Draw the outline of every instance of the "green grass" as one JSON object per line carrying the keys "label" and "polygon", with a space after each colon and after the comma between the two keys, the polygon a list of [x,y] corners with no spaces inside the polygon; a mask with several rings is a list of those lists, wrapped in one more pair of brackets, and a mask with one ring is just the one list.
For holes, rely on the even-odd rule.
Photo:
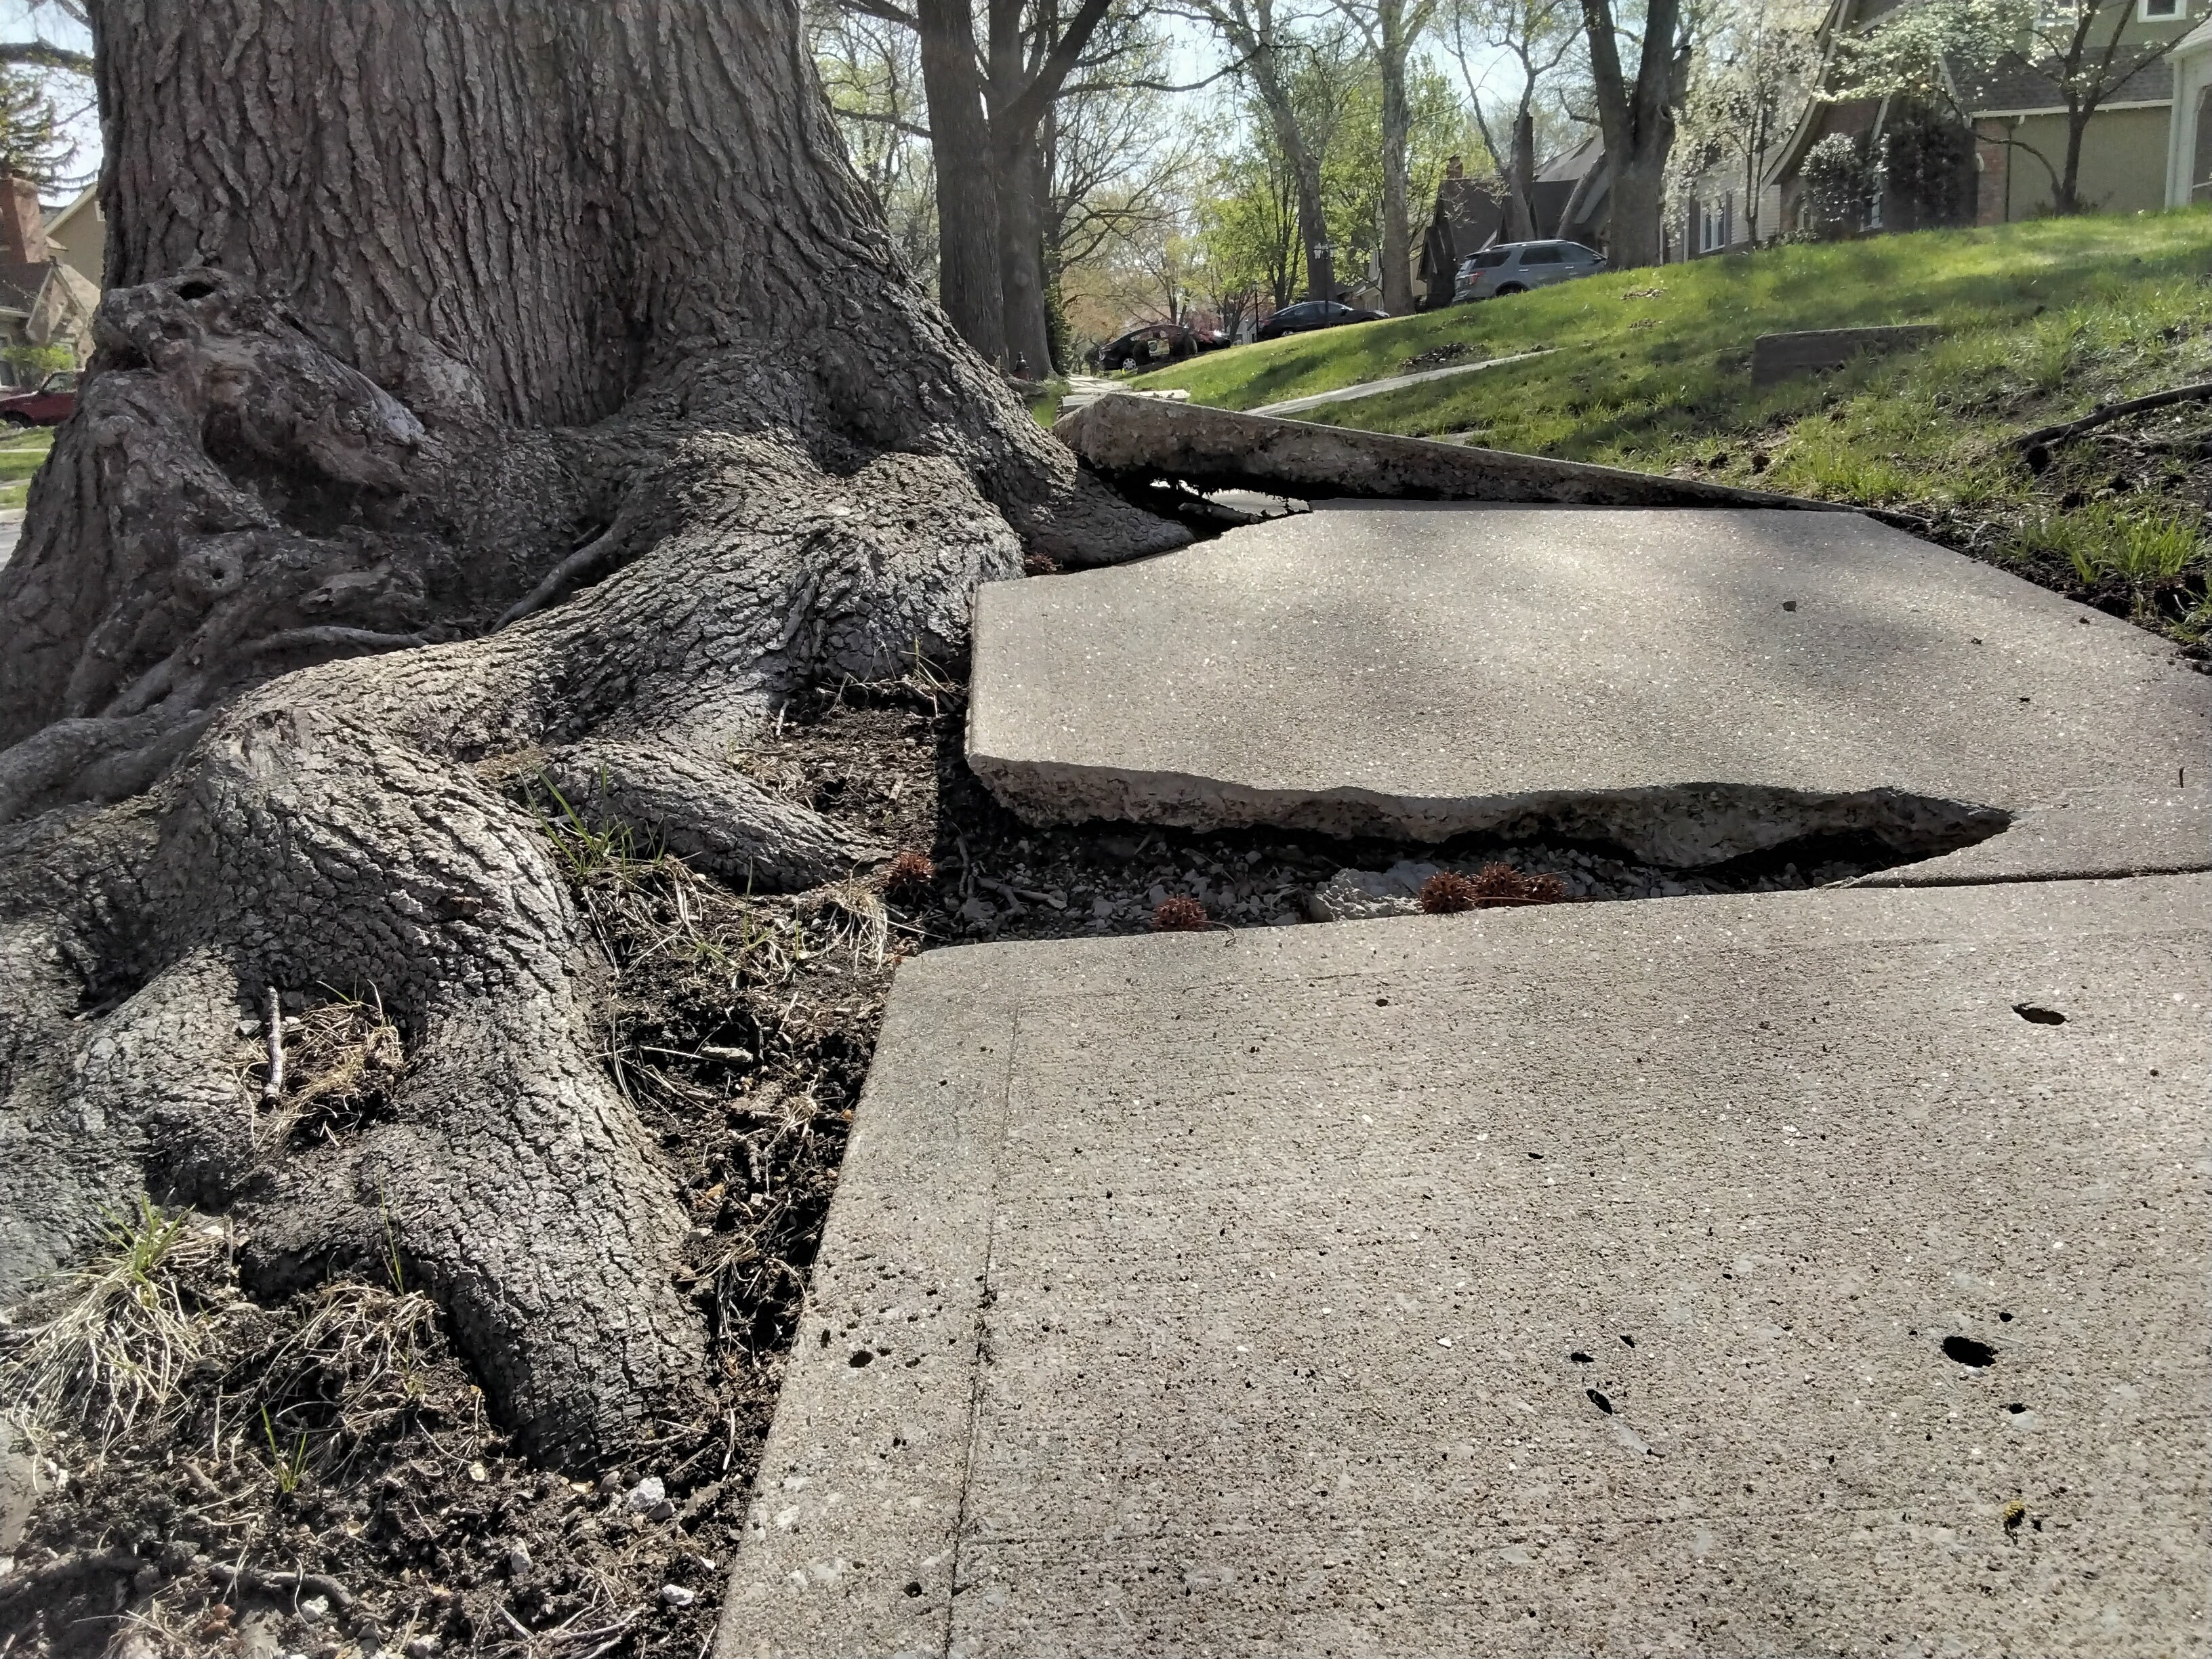
{"label": "green grass", "polygon": [[9,433],[0,443],[0,509],[21,508],[26,505],[30,478],[45,460],[52,446],[54,428],[39,428],[19,433]]}
{"label": "green grass", "polygon": [[[1974,549],[2062,587],[2093,590],[2116,580],[2170,612],[2160,625],[2189,635],[2187,586],[2203,614],[2203,531],[2184,455],[2127,460],[2118,477],[2106,442],[2069,443],[2040,478],[2028,471],[2010,441],[2023,430],[2085,412],[2100,404],[2212,375],[2212,215],[2184,212],[2080,218],[1787,247],[1599,276],[1521,296],[1223,351],[1139,377],[1140,386],[1187,388],[1194,401],[1239,410],[1400,374],[1407,358],[1455,341],[1486,358],[1553,347],[1551,356],[1304,412],[1299,418],[1660,471],[1916,512],[1959,533],[1986,526]],[[1770,331],[1930,322],[1946,331],[1933,346],[1755,391],[1749,373],[1753,338]],[[2174,416],[2201,428],[2211,416],[2199,404]]]}

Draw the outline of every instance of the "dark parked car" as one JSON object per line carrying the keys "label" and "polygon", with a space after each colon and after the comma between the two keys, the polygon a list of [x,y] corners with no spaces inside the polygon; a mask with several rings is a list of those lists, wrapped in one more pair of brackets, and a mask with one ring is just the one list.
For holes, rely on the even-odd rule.
{"label": "dark parked car", "polygon": [[1380,311],[1358,308],[1335,301],[1304,301],[1279,309],[1260,325],[1255,338],[1264,342],[1287,335],[1353,323],[1382,320],[1388,314]]}
{"label": "dark parked car", "polygon": [[1546,241],[1504,244],[1480,251],[1462,263],[1455,275],[1454,303],[1508,295],[1604,271],[1610,267],[1603,256],[1576,242]]}
{"label": "dark parked car", "polygon": [[57,371],[49,374],[35,390],[0,397],[0,422],[11,427],[59,424],[75,412],[77,377],[76,371]]}
{"label": "dark parked car", "polygon": [[1163,362],[1182,361],[1203,351],[1214,349],[1229,343],[1226,337],[1217,332],[1194,330],[1179,325],[1160,324],[1136,329],[1108,343],[1099,349],[1099,368],[1107,372]]}

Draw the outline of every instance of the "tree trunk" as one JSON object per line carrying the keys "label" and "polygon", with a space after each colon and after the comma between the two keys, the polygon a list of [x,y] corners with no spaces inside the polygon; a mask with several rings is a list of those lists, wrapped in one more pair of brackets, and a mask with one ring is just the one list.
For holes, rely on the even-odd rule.
{"label": "tree trunk", "polygon": [[2062,167],[2054,194],[2053,210],[2057,215],[2072,215],[2079,212],[2079,179],[2081,158],[2086,127],[2094,111],[2070,103],[2067,114],[2066,147]]}
{"label": "tree trunk", "polygon": [[[828,121],[791,0],[633,0],[559,8],[507,0],[94,0],[111,274],[80,406],[34,484],[21,544],[0,576],[0,1299],[82,1249],[144,1188],[240,1217],[249,1285],[277,1292],[395,1243],[413,1278],[440,1297],[501,1418],[547,1458],[581,1466],[618,1453],[702,1365],[702,1320],[670,1287],[687,1227],[648,1137],[596,1057],[608,968],[582,928],[535,820],[485,781],[503,756],[548,776],[584,811],[769,891],[843,876],[878,851],[749,782],[732,758],[793,688],[961,646],[975,585],[1018,573],[1024,546],[1091,563],[1185,539],[1082,476],[906,280]],[[401,1029],[409,1063],[390,1112],[313,1146],[260,1143],[229,1052],[240,1005],[267,986],[374,990]]]}
{"label": "tree trunk", "polygon": [[915,12],[936,179],[939,246],[939,299],[957,332],[988,362],[1003,367],[1006,361],[998,202],[982,78],[976,64],[972,9],[968,0],[916,0]]}
{"label": "tree trunk", "polygon": [[1637,76],[1632,85],[1624,80],[1611,0],[1582,0],[1594,98],[1597,106],[1610,182],[1607,228],[1607,256],[1617,269],[1653,264],[1663,259],[1662,215],[1665,171],[1674,133],[1674,104],[1676,88],[1687,64],[1676,35],[1680,12],[1680,0],[1650,0],[1645,9]]}
{"label": "tree trunk", "polygon": [[1533,210],[1533,188],[1535,169],[1534,123],[1528,93],[1533,91],[1534,82],[1530,77],[1514,124],[1508,168],[1505,241],[1532,240],[1537,234]]}
{"label": "tree trunk", "polygon": [[1407,40],[1403,0],[1386,0],[1379,6],[1382,190],[1382,253],[1383,309],[1393,317],[1412,313],[1412,244],[1408,210],[1410,117],[1406,87],[1407,57],[1412,43]]}

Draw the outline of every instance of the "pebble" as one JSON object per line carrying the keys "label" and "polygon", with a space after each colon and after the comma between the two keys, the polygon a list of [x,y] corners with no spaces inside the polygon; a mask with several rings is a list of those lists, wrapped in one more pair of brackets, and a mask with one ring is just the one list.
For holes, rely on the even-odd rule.
{"label": "pebble", "polygon": [[532,1565],[532,1558],[526,1546],[518,1542],[509,1547],[505,1555],[505,1566],[510,1576],[520,1577],[528,1572]]}
{"label": "pebble", "polygon": [[682,1607],[690,1606],[696,1599],[696,1593],[685,1587],[671,1583],[663,1585],[660,1591],[661,1599],[668,1605],[673,1607]]}
{"label": "pebble", "polygon": [[666,1502],[665,1485],[659,1477],[647,1477],[632,1487],[624,1498],[625,1507],[632,1513],[648,1514]]}

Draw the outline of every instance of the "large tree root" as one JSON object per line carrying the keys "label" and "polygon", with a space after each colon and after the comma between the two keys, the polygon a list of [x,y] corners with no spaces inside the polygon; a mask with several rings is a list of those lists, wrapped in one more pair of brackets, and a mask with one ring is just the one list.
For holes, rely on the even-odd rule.
{"label": "large tree root", "polygon": [[[636,1116],[599,1059],[594,1010],[606,969],[580,926],[544,826],[487,779],[519,773],[584,823],[621,828],[758,891],[842,878],[881,853],[747,780],[733,763],[785,697],[822,678],[874,678],[963,645],[975,585],[1019,574],[1025,546],[1091,558],[1174,545],[1182,533],[1091,485],[1039,434],[904,433],[900,447],[757,418],[776,381],[736,350],[591,431],[517,439],[436,428],[314,348],[230,278],[194,276],[112,297],[101,337],[113,356],[45,477],[46,537],[0,583],[0,612],[31,628],[0,696],[25,740],[0,758],[0,1296],[80,1250],[143,1183],[241,1220],[248,1281],[276,1292],[390,1249],[441,1301],[502,1418],[548,1458],[586,1464],[633,1440],[703,1366],[704,1329],[669,1280],[686,1224]],[[235,1060],[236,1023],[264,988],[375,996],[401,1029],[407,1065],[388,1113],[306,1145],[264,1120]],[[384,652],[389,634],[480,630],[590,541],[599,585],[491,633]],[[532,559],[459,558],[472,513]],[[347,655],[268,680],[273,660],[295,650]],[[54,580],[87,549],[86,594]]]}

